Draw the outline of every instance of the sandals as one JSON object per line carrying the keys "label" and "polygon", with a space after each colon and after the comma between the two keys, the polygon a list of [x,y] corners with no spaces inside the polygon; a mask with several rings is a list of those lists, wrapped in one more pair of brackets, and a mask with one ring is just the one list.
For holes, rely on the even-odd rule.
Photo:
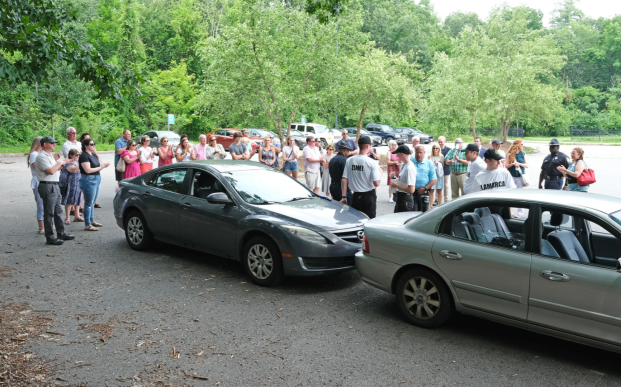
{"label": "sandals", "polygon": [[90,225],[86,227],[83,229],[86,231],[98,231],[98,229],[92,225]]}
{"label": "sandals", "polygon": [[71,224],[70,220],[66,219],[64,222],[65,225],[70,225]]}
{"label": "sandals", "polygon": [[84,222],[84,219],[83,218],[75,217],[74,220],[74,222]]}
{"label": "sandals", "polygon": [[94,207],[97,208],[102,208],[100,204],[96,203],[95,203]]}
{"label": "sandals", "polygon": [[97,227],[102,227],[103,225],[97,222],[92,222],[91,225]]}

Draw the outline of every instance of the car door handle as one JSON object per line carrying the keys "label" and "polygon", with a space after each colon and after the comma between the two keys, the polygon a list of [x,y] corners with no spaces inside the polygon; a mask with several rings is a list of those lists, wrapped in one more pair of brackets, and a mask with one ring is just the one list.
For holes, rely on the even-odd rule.
{"label": "car door handle", "polygon": [[443,250],[439,252],[441,256],[447,259],[456,260],[460,260],[464,257],[458,253],[452,252],[447,250]]}
{"label": "car door handle", "polygon": [[545,270],[540,273],[540,275],[544,278],[552,281],[565,282],[570,281],[570,277],[562,273],[549,270]]}
{"label": "car door handle", "polygon": [[148,197],[153,195],[149,192],[147,191],[143,193],[143,196],[147,196]]}
{"label": "car door handle", "polygon": [[182,208],[184,209],[188,209],[192,208],[192,205],[189,203],[181,203]]}

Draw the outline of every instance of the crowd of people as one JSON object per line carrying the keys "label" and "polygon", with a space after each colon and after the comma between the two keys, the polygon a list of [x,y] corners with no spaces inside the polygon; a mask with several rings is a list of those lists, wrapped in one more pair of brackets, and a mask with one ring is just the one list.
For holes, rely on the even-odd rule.
{"label": "crowd of people", "polygon": [[[389,140],[386,158],[388,201],[395,204],[394,212],[415,211],[427,211],[437,205],[466,194],[492,189],[523,188],[530,184],[525,171],[529,167],[521,138],[513,141],[507,153],[500,149],[503,143],[494,138],[489,149],[483,148],[481,137],[476,137],[473,143],[465,144],[461,138],[456,138],[452,149],[444,136],[440,136],[428,156],[418,137],[413,138],[411,148]],[[98,231],[102,224],[94,220],[94,208],[102,208],[97,202],[101,180],[100,170],[108,167],[110,163],[101,163],[94,142],[87,133],[83,133],[78,141],[76,128],[69,127],[66,132],[67,140],[62,146],[63,159],[55,150],[57,141],[50,137],[37,137],[33,140],[27,160],[32,175],[31,186],[37,207],[38,233],[45,233],[47,244],[58,245],[75,237],[65,232],[65,225],[71,224],[71,214],[74,222],[84,222],[86,231]],[[360,137],[356,143],[344,129],[340,142],[322,147],[321,141],[311,136],[306,137],[307,145],[302,152],[304,180],[309,190],[347,204],[373,218],[376,214],[377,190],[381,183],[382,170],[379,165],[380,158],[369,136]],[[115,144],[115,171],[117,183],[124,179],[135,177],[152,170],[156,161],[158,167],[195,160],[226,159],[226,152],[215,136],[200,135],[198,144],[192,146],[187,135],[182,135],[179,144],[170,144],[167,137],[161,136],[159,148],[151,148],[149,135],[142,136],[139,144],[131,138],[131,131],[125,130]],[[553,138],[549,145],[550,154],[544,158],[539,179],[539,188],[588,192],[589,186],[579,184],[578,179],[588,167],[584,160],[584,151],[578,147],[573,149],[569,158],[559,150],[561,144]],[[233,160],[249,160],[258,154],[258,162],[270,167],[279,168],[279,159],[282,155],[283,171],[297,180],[299,172],[298,160],[300,153],[293,137],[287,138],[286,145],[280,149],[274,143],[274,135],[267,134],[261,146],[253,148],[248,141],[249,131],[244,130],[234,133],[229,152]]]}

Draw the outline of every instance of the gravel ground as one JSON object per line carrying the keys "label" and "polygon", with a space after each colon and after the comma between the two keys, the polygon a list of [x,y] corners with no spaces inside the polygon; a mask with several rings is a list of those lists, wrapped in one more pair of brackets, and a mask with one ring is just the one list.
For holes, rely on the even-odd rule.
{"label": "gravel ground", "polygon": [[[105,225],[96,233],[83,232],[79,223],[67,228],[77,239],[60,247],[44,245],[44,236],[36,234],[34,201],[29,186],[30,174],[23,159],[3,159],[0,165],[2,204],[0,242],[0,302],[29,304],[29,309],[53,320],[48,332],[28,341],[24,347],[44,362],[55,364],[56,372],[46,380],[63,385],[114,386],[256,386],[261,385],[296,386],[335,385],[358,386],[396,385],[471,386],[618,386],[621,382],[620,355],[467,316],[458,316],[441,329],[425,330],[409,325],[399,316],[393,296],[362,283],[356,272],[315,279],[289,279],[276,288],[261,288],[251,284],[239,264],[163,243],[147,253],[132,251],[125,242],[123,231],[115,224],[111,209],[115,186],[112,168],[105,170],[99,201],[104,208],[96,210],[95,219]],[[386,187],[381,186],[379,213],[392,212],[392,205],[386,203]]]}

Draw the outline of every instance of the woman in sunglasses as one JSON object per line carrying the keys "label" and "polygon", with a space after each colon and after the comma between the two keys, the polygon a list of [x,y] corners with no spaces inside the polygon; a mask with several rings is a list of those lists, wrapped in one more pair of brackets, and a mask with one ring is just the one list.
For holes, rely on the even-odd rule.
{"label": "woman in sunglasses", "polygon": [[120,154],[121,158],[125,161],[126,165],[126,169],[122,178],[126,179],[141,175],[139,161],[140,155],[140,151],[137,150],[137,143],[133,140],[129,139],[127,143],[126,149]]}
{"label": "woman in sunglasses", "polygon": [[226,155],[225,151],[222,145],[217,143],[217,139],[216,136],[210,136],[208,144],[206,148],[206,160],[219,159],[224,159]]}
{"label": "woman in sunglasses", "polygon": [[82,152],[79,157],[78,162],[81,175],[79,182],[79,186],[84,195],[84,211],[85,231],[98,231],[97,227],[101,227],[102,225],[94,221],[94,203],[98,193],[101,180],[100,171],[110,165],[109,163],[100,164],[99,158],[96,156],[95,144],[92,139],[84,139],[82,142]]}
{"label": "woman in sunglasses", "polygon": [[150,137],[147,135],[143,135],[141,138],[140,163],[140,170],[141,174],[152,170],[155,159],[156,153],[155,149],[150,147]]}
{"label": "woman in sunglasses", "polygon": [[174,156],[173,153],[172,146],[170,146],[168,138],[165,136],[160,139],[161,146],[158,150],[159,159],[158,164],[158,168],[163,166],[172,164]]}

